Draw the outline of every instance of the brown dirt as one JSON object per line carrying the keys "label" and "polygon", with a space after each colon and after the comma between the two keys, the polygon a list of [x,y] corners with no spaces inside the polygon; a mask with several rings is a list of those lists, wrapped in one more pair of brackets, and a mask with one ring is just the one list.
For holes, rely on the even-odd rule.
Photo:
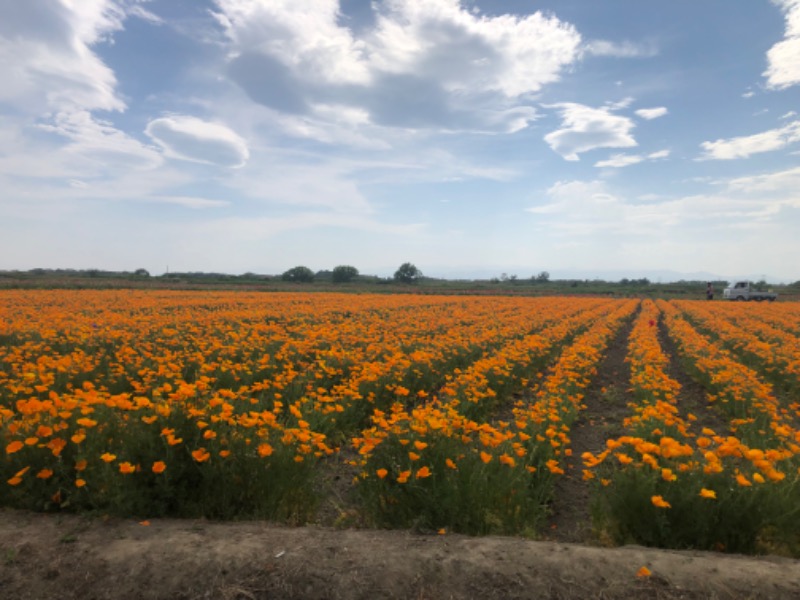
{"label": "brown dirt", "polygon": [[[680,599],[800,598],[800,563],[789,559],[743,557],[701,552],[664,551],[631,546],[613,549],[500,537],[473,538],[459,535],[422,535],[398,531],[344,530],[316,527],[288,528],[253,522],[221,523],[203,521],[157,520],[146,526],[131,520],[46,515],[4,510],[0,514],[0,596],[6,600],[89,599],[285,599],[450,598],[531,598]],[[649,578],[638,578],[635,573],[644,565],[653,572]]]}

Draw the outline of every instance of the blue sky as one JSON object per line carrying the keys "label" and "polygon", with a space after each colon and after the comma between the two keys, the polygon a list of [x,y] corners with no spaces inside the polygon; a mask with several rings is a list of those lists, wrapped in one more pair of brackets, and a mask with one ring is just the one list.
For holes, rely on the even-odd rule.
{"label": "blue sky", "polygon": [[546,269],[554,277],[643,277],[668,280],[672,274],[761,275],[777,280],[800,281],[800,0],[642,2],[638,0],[55,0],[0,1],[0,269],[82,268],[278,273],[300,264],[319,270],[350,263],[364,273],[387,275],[409,260],[429,276],[480,277],[509,273],[525,278]]}

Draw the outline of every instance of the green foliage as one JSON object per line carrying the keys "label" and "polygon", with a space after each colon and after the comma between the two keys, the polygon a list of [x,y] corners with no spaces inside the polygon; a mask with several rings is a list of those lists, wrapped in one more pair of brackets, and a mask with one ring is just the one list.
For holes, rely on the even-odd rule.
{"label": "green foliage", "polygon": [[346,265],[339,265],[334,268],[332,274],[332,279],[334,283],[345,283],[350,282],[357,278],[359,274],[358,269],[352,266]]}
{"label": "green foliage", "polygon": [[[440,529],[473,535],[490,534],[534,535],[548,514],[547,503],[552,492],[552,476],[542,461],[533,475],[518,458],[515,465],[498,464],[498,456],[503,453],[514,456],[512,447],[507,443],[491,450],[492,459],[486,464],[473,444],[465,444],[457,437],[444,434],[425,436],[427,447],[420,449],[413,444],[419,440],[413,433],[408,437],[393,436],[382,443],[370,457],[359,480],[359,488],[367,515],[377,527],[412,527],[424,530]],[[411,461],[408,454],[415,451],[421,455],[419,460]],[[382,477],[377,473],[384,464],[388,472]],[[423,477],[420,471],[424,466],[431,473]]]}
{"label": "green foliage", "polygon": [[422,273],[416,266],[409,262],[406,262],[398,268],[394,275],[394,279],[396,282],[409,284],[417,282],[422,276]]}
{"label": "green foliage", "polygon": [[[789,531],[796,539],[798,527],[782,516],[788,511],[796,522],[799,509],[785,495],[785,486],[777,486],[769,482],[744,487],[733,482],[729,473],[706,474],[701,471],[678,473],[675,482],[666,481],[659,470],[637,467],[622,468],[618,466],[606,473],[608,485],[596,485],[593,511],[596,527],[608,533],[616,544],[634,543],[665,548],[710,550],[741,553],[757,552],[768,531],[773,543],[786,544],[792,535],[782,535]],[[651,499],[659,495],[671,506],[662,508],[655,505]],[[701,496],[702,489],[713,491],[717,497],[711,498]]]}
{"label": "green foliage", "polygon": [[315,276],[313,271],[307,267],[303,266],[297,266],[282,273],[282,280],[288,282],[309,283],[313,281]]}

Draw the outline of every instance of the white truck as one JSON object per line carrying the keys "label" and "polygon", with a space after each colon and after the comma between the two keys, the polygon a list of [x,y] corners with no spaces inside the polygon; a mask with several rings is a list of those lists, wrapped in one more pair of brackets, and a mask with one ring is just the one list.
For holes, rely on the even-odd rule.
{"label": "white truck", "polygon": [[723,292],[724,298],[729,300],[744,301],[773,301],[777,299],[777,293],[759,291],[754,289],[751,282],[747,281],[738,281],[732,283],[725,288]]}

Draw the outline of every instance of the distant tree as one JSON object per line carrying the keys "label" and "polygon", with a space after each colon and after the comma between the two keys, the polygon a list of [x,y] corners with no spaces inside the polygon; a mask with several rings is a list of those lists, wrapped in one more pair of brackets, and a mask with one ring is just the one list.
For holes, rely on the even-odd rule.
{"label": "distant tree", "polygon": [[338,283],[346,283],[351,281],[358,277],[359,273],[358,269],[352,266],[346,265],[339,265],[334,268],[332,276],[333,282]]}
{"label": "distant tree", "polygon": [[415,283],[421,278],[422,274],[416,266],[411,263],[407,262],[400,266],[394,275],[394,281],[402,283]]}
{"label": "distant tree", "polygon": [[142,277],[150,277],[150,274],[146,269],[142,268],[138,268],[134,273],[135,276]]}
{"label": "distant tree", "polygon": [[542,271],[535,277],[535,281],[541,283],[545,283],[549,282],[550,278],[550,274],[546,271]]}
{"label": "distant tree", "polygon": [[518,276],[515,274],[513,274],[509,276],[508,280],[513,284],[517,284],[518,282]]}
{"label": "distant tree", "polygon": [[314,279],[314,272],[306,266],[297,266],[282,273],[282,280],[292,282],[312,282]]}

